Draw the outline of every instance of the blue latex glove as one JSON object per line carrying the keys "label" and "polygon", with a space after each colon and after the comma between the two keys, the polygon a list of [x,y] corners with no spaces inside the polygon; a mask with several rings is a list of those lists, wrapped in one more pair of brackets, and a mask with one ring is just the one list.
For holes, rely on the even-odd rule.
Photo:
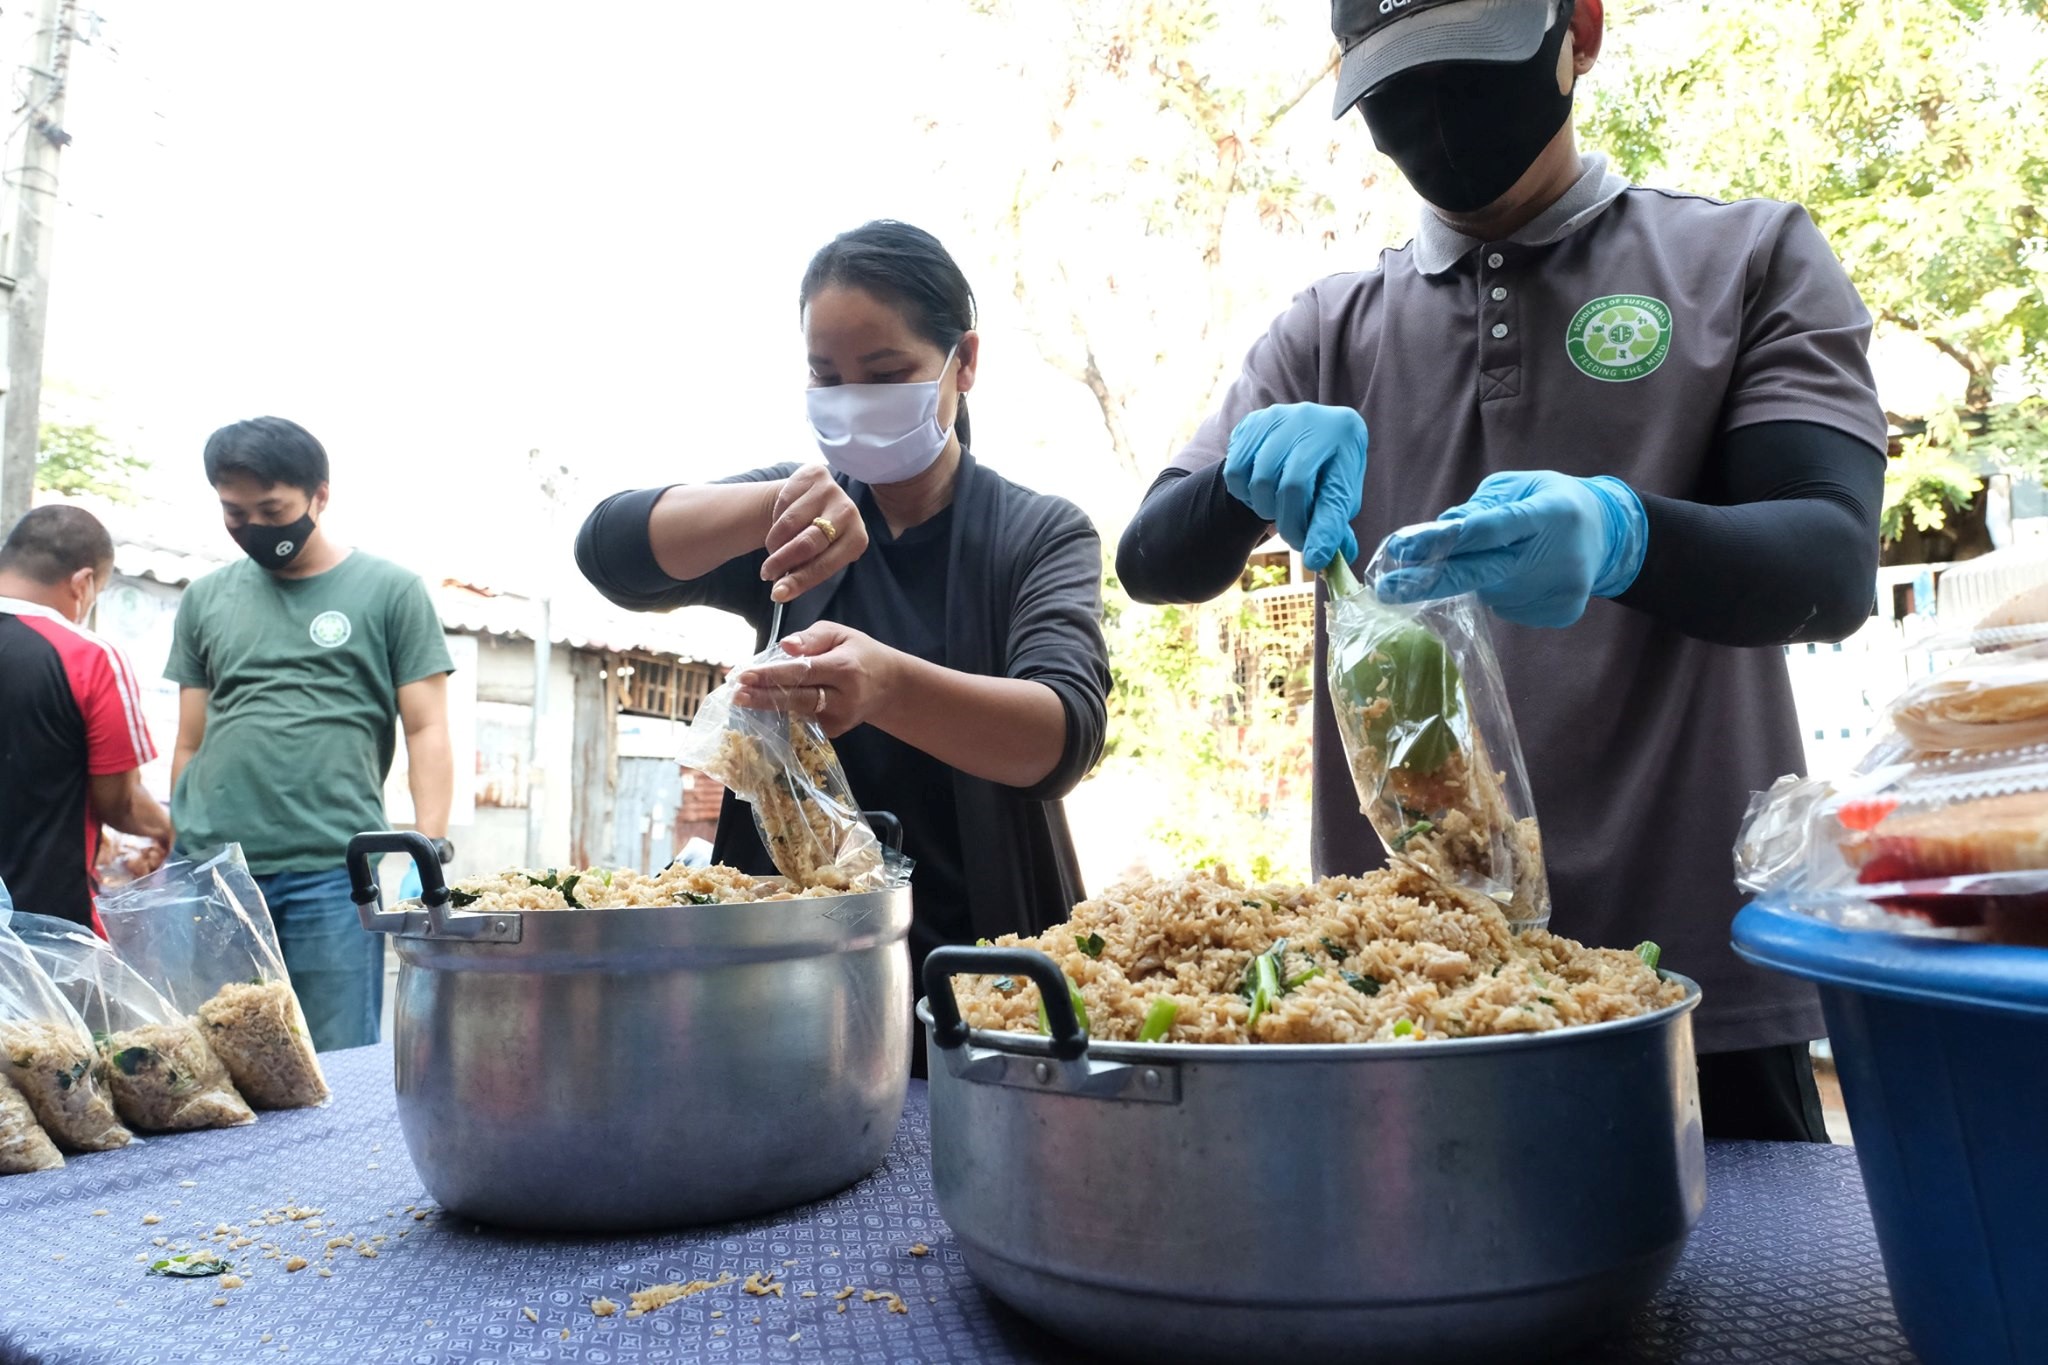
{"label": "blue latex glove", "polygon": [[423,889],[417,863],[408,858],[407,867],[399,892],[399,900],[416,899],[422,895]]}
{"label": "blue latex glove", "polygon": [[1348,561],[1358,558],[1358,545],[1350,524],[1359,509],[1367,457],[1368,431],[1362,416],[1353,409],[1308,403],[1268,406],[1243,418],[1231,432],[1224,464],[1227,491],[1275,526],[1284,541],[1301,552],[1306,568],[1318,573],[1340,554]]}
{"label": "blue latex glove", "polygon": [[1436,525],[1389,539],[1385,562],[1396,567],[1381,574],[1376,591],[1383,602],[1408,603],[1473,593],[1498,616],[1515,623],[1538,627],[1566,627],[1581,618],[1591,597],[1614,597],[1626,591],[1640,572],[1647,544],[1647,519],[1638,496],[1627,485],[1611,476],[1586,479],[1550,472],[1492,474],[1482,482],[1470,500],[1445,512]]}

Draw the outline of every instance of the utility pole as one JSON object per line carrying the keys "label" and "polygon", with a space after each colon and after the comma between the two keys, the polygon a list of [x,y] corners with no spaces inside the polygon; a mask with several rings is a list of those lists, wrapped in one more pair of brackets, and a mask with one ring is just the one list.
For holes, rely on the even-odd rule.
{"label": "utility pole", "polygon": [[57,207],[58,165],[61,148],[72,139],[62,126],[76,16],[76,0],[40,0],[34,36],[34,60],[23,72],[28,77],[26,103],[18,113],[22,139],[20,161],[5,172],[14,189],[16,221],[12,237],[12,258],[4,267],[14,282],[8,308],[7,365],[4,434],[0,434],[0,535],[32,507],[40,429],[40,396],[48,289],[47,270]]}
{"label": "utility pole", "polygon": [[[528,867],[542,867],[546,845],[546,821],[549,781],[548,751],[545,742],[552,662],[552,573],[539,567],[533,580],[531,600],[536,608],[533,635],[533,687],[527,784],[527,834],[526,857]],[[541,506],[543,529],[540,541],[546,555],[553,553],[566,469],[558,466],[551,470],[543,461],[540,449],[530,449],[528,457],[529,473],[537,488]]]}

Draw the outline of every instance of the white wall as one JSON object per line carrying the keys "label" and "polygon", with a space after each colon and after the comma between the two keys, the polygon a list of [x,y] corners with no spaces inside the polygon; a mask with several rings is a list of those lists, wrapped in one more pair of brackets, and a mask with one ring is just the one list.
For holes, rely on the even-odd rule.
{"label": "white wall", "polygon": [[[573,729],[572,651],[560,645],[551,650],[547,706],[542,726],[542,753],[535,798],[543,804],[541,866],[565,865],[569,857],[573,803],[570,782]],[[508,728],[514,725],[523,733],[533,705],[533,651],[530,641],[485,636],[479,644],[477,665],[478,703],[480,731],[493,719]],[[452,836],[457,846],[456,871],[466,874],[527,865],[528,809],[499,807],[478,802],[473,826]],[[520,775],[525,775],[523,738],[520,742]]]}

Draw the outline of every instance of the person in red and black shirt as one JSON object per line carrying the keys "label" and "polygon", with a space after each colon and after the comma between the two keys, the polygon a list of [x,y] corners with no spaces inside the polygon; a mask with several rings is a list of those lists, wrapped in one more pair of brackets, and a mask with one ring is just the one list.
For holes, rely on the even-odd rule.
{"label": "person in red and black shirt", "polygon": [[0,878],[19,910],[56,916],[97,928],[95,868],[101,824],[152,840],[157,861],[168,851],[173,837],[169,815],[142,785],[139,768],[157,756],[142,713],[137,682],[127,658],[81,625],[112,573],[113,542],[99,521],[81,508],[50,506],[32,510],[17,523],[0,549]]}

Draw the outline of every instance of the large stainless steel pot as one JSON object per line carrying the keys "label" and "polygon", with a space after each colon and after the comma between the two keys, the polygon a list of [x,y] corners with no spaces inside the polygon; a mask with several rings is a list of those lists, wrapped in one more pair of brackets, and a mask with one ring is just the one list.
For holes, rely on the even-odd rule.
{"label": "large stainless steel pot", "polygon": [[[485,914],[454,911],[430,845],[417,834],[378,833],[352,839],[348,854],[354,898],[366,929],[392,934],[399,960],[394,1034],[397,1111],[411,1157],[428,1192],[447,1209],[494,1225],[553,1230],[626,1230],[720,1222],[824,1197],[860,1179],[881,1162],[899,1123],[908,1083],[910,1035],[901,1012],[909,991],[909,890],[749,904]],[[382,912],[369,855],[408,852],[421,867],[423,909]]]}
{"label": "large stainless steel pot", "polygon": [[[1121,1355],[1159,1360],[1532,1361],[1556,1356],[1622,1323],[1663,1284],[1705,1204],[1704,1153],[1689,1015],[1700,994],[1688,979],[1683,1003],[1637,1019],[1533,1035],[1392,1045],[1226,1046],[1092,1043],[1078,1027],[1057,965],[1032,950],[944,948],[930,954],[921,1009],[932,1043],[930,1102],[935,1196],[972,1272],[1015,1309],[1079,1343]],[[966,1030],[949,979],[956,974],[1004,974],[1031,978],[1047,1001],[1051,1038]]]}

